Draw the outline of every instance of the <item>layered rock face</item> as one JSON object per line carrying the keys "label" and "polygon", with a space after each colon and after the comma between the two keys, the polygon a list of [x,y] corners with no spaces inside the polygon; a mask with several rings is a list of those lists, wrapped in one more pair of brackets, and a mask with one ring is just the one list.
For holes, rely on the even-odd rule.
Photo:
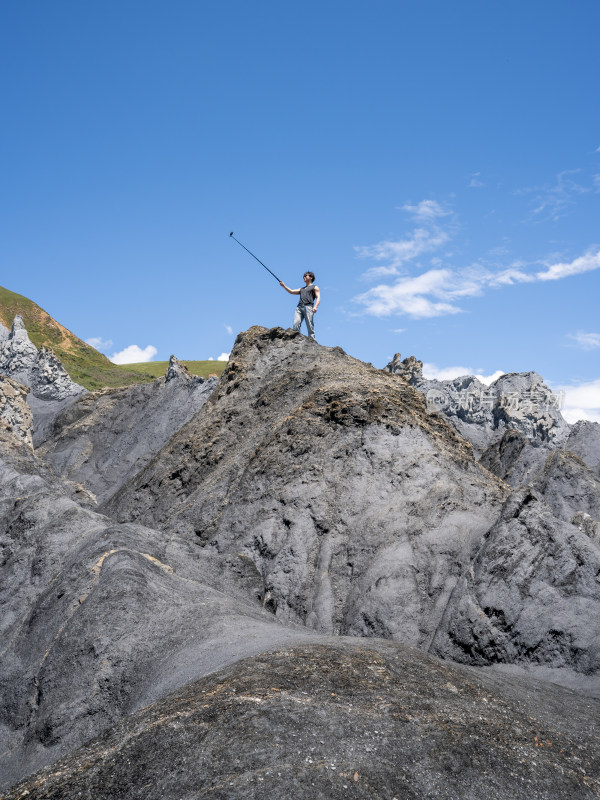
{"label": "layered rock face", "polygon": [[254,328],[237,339],[227,369],[206,407],[170,441],[149,465],[105,505],[105,511],[119,519],[135,521],[195,538],[198,544],[221,553],[244,553],[255,565],[264,582],[264,598],[279,620],[303,623],[321,632],[389,637],[426,647],[438,624],[453,585],[484,534],[497,518],[508,488],[474,461],[470,447],[442,420],[427,413],[421,394],[393,377],[348,357],[340,349],[328,350],[290,330]]}
{"label": "layered rock face", "polygon": [[31,411],[27,403],[28,388],[7,377],[0,375],[0,423],[8,432],[13,434],[29,446],[33,448],[32,434],[33,424]]}
{"label": "layered rock face", "polygon": [[[0,431],[0,630],[2,666],[0,676],[0,785],[5,786],[70,751],[126,714],[152,702],[188,682],[240,658],[283,643],[306,640],[308,631],[279,626],[255,598],[257,577],[249,564],[238,558],[234,581],[221,565],[205,556],[189,543],[138,525],[119,525],[68,498],[68,489],[49,467],[15,437]],[[220,574],[219,591],[210,588]]]}
{"label": "layered rock face", "polygon": [[30,340],[21,317],[16,315],[10,333],[4,339],[0,338],[0,373],[12,378],[30,388],[28,403],[32,410],[34,423],[33,440],[36,446],[45,439],[57,414],[87,391],[83,387],[72,381],[52,351],[42,347],[39,352]]}
{"label": "layered rock face", "polygon": [[205,379],[190,375],[186,368],[172,355],[166,375],[150,384],[140,384],[122,389],[108,390],[86,394],[58,415],[47,440],[38,451],[62,476],[85,485],[97,498],[99,503],[104,502],[124,483],[143,468],[161,448],[204,404],[216,385],[216,378]]}

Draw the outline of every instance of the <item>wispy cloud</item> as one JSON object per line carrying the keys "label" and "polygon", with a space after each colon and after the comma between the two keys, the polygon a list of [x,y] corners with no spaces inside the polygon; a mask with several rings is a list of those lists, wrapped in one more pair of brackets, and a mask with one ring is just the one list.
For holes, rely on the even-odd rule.
{"label": "wispy cloud", "polygon": [[420,227],[411,232],[406,238],[396,241],[383,241],[373,246],[355,247],[355,250],[360,258],[370,258],[376,261],[384,261],[388,262],[385,266],[370,268],[365,274],[366,278],[381,277],[388,275],[399,275],[402,267],[409,262],[428,252],[434,251],[449,241],[450,237],[447,232],[436,227],[432,229]]}
{"label": "wispy cloud", "polygon": [[584,350],[592,350],[600,347],[600,333],[590,333],[579,331],[575,334],[569,334],[570,339],[574,340],[579,347]]}
{"label": "wispy cloud", "polygon": [[[507,265],[490,264],[487,260],[459,268],[444,266],[444,253],[437,252],[450,241],[456,228],[455,224],[439,222],[439,217],[450,214],[433,201],[423,201],[416,205],[406,205],[402,208],[415,217],[429,217],[429,222],[418,227],[400,240],[385,240],[374,245],[354,247],[358,256],[365,259],[369,258],[381,264],[365,271],[361,277],[366,280],[395,278],[394,283],[384,282],[354,297],[353,301],[363,308],[363,313],[379,317],[403,315],[418,319],[459,313],[463,310],[457,303],[458,299],[482,295],[486,290],[522,284],[558,280],[600,268],[600,249],[593,248],[569,261],[548,259],[527,264],[516,260]],[[428,259],[431,267],[415,275],[408,272],[423,268],[418,259],[426,253],[434,254]]]}
{"label": "wispy cloud", "polygon": [[528,221],[555,221],[571,211],[576,203],[576,197],[591,191],[590,187],[581,185],[572,177],[581,173],[580,169],[561,171],[556,177],[556,182],[552,185],[546,185],[535,187],[529,187],[518,190],[516,194],[533,194],[531,214]]}
{"label": "wispy cloud", "polygon": [[480,188],[485,187],[485,183],[480,180],[480,171],[475,173],[471,174],[470,179],[468,186],[470,188]]}
{"label": "wispy cloud", "polygon": [[127,347],[121,351],[113,354],[110,358],[111,361],[116,364],[123,364],[149,362],[154,358],[158,351],[154,346],[150,345],[142,349],[137,345],[134,344]]}
{"label": "wispy cloud", "polygon": [[229,335],[233,335],[233,329],[230,325],[226,324],[224,326],[226,330]]}
{"label": "wispy cloud", "polygon": [[101,351],[109,349],[113,345],[113,341],[109,339],[107,340],[103,340],[102,337],[92,337],[85,340],[87,344],[96,349]]}
{"label": "wispy cloud", "polygon": [[548,264],[545,271],[536,273],[535,277],[541,281],[554,280],[561,279],[565,277],[590,271],[600,268],[600,250],[596,251],[590,250],[582,256],[577,258],[570,262],[557,262],[552,264]]}
{"label": "wispy cloud", "polygon": [[402,210],[407,211],[415,219],[420,222],[428,222],[438,218],[449,216],[452,212],[443,208],[440,204],[433,200],[426,199],[415,205],[406,204],[402,206]]}

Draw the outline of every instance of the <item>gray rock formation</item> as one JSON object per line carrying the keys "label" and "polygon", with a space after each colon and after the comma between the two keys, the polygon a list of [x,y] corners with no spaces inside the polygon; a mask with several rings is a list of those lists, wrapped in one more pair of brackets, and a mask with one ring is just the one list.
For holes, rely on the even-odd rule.
{"label": "gray rock formation", "polygon": [[425,647],[437,626],[451,590],[486,530],[492,525],[509,490],[473,460],[470,446],[443,420],[427,413],[421,395],[403,382],[351,358],[338,349],[328,350],[294,332],[254,328],[238,337],[225,372],[209,402],[148,465],[103,507],[110,515],[190,536],[204,547],[222,554],[244,553],[263,578],[265,600],[280,621],[302,623],[320,632],[389,637]]}
{"label": "gray rock formation", "polygon": [[9,334],[0,346],[0,372],[24,384],[29,385],[29,375],[38,355],[37,349],[29,339],[22,317],[16,315]]}
{"label": "gray rock formation", "polygon": [[109,389],[87,394],[71,405],[56,418],[47,440],[39,449],[39,453],[64,477],[85,485],[97,498],[100,503],[106,500],[129,479],[143,468],[177,431],[200,410],[218,382],[214,377],[207,380],[193,375],[172,355],[166,375],[150,384],[141,384],[121,389]]}
{"label": "gray rock formation", "polygon": [[0,375],[0,424],[7,430],[29,446],[33,448],[32,435],[32,414],[27,402],[28,388],[7,377]]}
{"label": "gray rock formation", "polygon": [[578,455],[587,465],[591,469],[600,477],[600,423],[588,421],[579,421],[572,426],[568,437],[564,444],[564,448]]}
{"label": "gray rock formation", "polygon": [[500,519],[486,536],[478,553],[455,587],[430,651],[469,664],[522,663],[554,669],[560,681],[559,670],[567,666],[583,676],[581,684],[600,695],[600,589],[598,579],[600,572],[600,544],[577,526],[556,518],[549,507],[530,489],[523,487],[507,501]]}
{"label": "gray rock formation", "polygon": [[[173,358],[166,375],[152,384],[88,394],[70,403],[45,430],[49,440],[34,453],[15,433],[0,425],[0,778],[5,787],[64,756],[64,760],[4,794],[3,798],[75,798],[290,797],[523,798],[584,798],[598,794],[598,701],[555,686],[559,682],[600,697],[600,499],[595,427],[566,427],[536,373],[504,376],[495,385],[489,404],[475,403],[444,416],[430,413],[441,390],[461,399],[480,390],[475,377],[422,386],[420,361],[397,357],[390,367],[402,380],[288,330],[255,328],[239,336],[220,382],[196,380]],[[27,368],[40,395],[61,396],[61,379],[47,352]],[[14,364],[26,363],[27,346],[19,332]],[[105,516],[91,506],[89,491],[99,495]]]}
{"label": "gray rock formation", "polygon": [[54,798],[64,800],[177,800],[200,797],[265,800],[288,797],[295,800],[392,798],[458,800],[587,800],[598,795],[600,761],[597,743],[599,704],[557,687],[494,675],[442,662],[392,642],[325,639],[322,643],[281,648],[245,660],[194,683],[126,719],[82,749],[3,795],[4,800]]}
{"label": "gray rock formation", "polygon": [[569,426],[560,414],[559,400],[544,383],[540,375],[534,372],[504,374],[488,387],[472,375],[444,381],[430,380],[422,376],[422,363],[413,357],[402,360],[400,354],[396,354],[392,360],[384,369],[394,374],[403,376],[410,384],[425,394],[429,410],[445,415],[463,437],[472,443],[476,454],[480,455],[492,445],[500,440],[507,430],[517,430],[533,443],[548,447],[554,447],[563,442],[569,434]]}
{"label": "gray rock formation", "polygon": [[[119,525],[65,497],[61,481],[30,449],[0,431],[0,644],[2,667],[0,676],[0,783],[5,786],[70,751],[129,713],[226,664],[275,645],[310,640],[310,631],[280,626],[260,604],[255,587],[260,578],[246,559],[237,557],[235,567],[223,572],[218,561],[187,542],[138,525]],[[218,580],[220,591],[210,588]]]}
{"label": "gray rock formation", "polygon": [[571,452],[559,449],[549,455],[543,467],[536,475],[532,483],[534,490],[542,496],[558,519],[570,522],[575,514],[586,514],[600,522],[600,481],[581,459]]}
{"label": "gray rock formation", "polygon": [[39,352],[29,338],[22,318],[17,315],[7,338],[0,342],[0,373],[8,376],[32,389],[27,399],[33,414],[33,442],[36,447],[44,440],[58,413],[87,391],[83,387],[73,382],[52,350],[42,348]]}

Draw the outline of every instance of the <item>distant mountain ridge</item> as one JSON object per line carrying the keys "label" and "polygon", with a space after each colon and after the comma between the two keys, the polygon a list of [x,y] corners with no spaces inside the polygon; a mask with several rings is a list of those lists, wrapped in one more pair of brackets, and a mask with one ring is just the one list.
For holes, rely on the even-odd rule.
{"label": "distant mountain ridge", "polygon": [[26,297],[0,286],[0,321],[7,329],[11,328],[15,316],[22,316],[30,339],[38,349],[42,347],[51,348],[62,363],[73,380],[90,390],[106,387],[118,387],[151,381],[154,376],[113,364],[107,357],[83,341],[54,319],[43,309],[34,302]]}

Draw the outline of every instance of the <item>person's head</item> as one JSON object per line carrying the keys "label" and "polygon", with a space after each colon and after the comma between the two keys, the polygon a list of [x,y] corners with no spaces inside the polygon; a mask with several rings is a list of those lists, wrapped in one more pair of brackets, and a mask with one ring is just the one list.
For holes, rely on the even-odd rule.
{"label": "person's head", "polygon": [[315,277],[314,273],[310,271],[306,271],[303,276],[303,278],[306,282],[307,277],[309,279],[309,283],[314,283]]}

